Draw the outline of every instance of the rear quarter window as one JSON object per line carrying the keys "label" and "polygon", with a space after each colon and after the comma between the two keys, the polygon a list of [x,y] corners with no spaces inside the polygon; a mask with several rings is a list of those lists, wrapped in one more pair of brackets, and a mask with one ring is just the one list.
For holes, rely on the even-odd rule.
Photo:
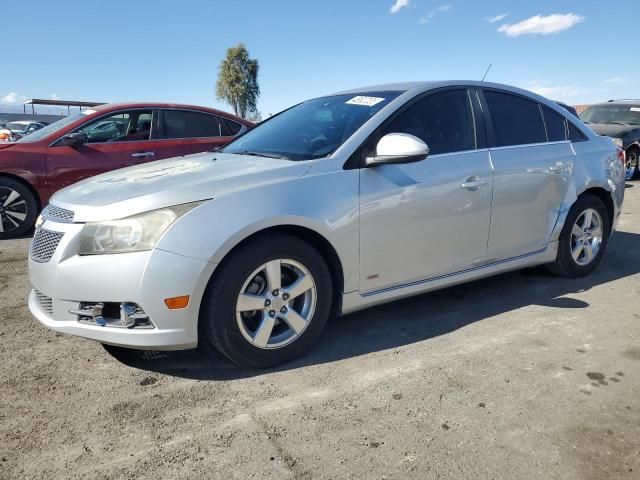
{"label": "rear quarter window", "polygon": [[542,105],[543,114],[547,133],[548,142],[563,141],[567,139],[567,134],[566,121],[565,117],[555,112],[546,106]]}

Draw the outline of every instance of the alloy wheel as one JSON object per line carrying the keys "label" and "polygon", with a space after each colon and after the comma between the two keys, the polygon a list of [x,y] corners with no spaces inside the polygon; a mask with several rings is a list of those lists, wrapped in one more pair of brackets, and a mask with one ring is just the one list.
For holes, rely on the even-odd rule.
{"label": "alloy wheel", "polygon": [[602,244],[603,236],[603,224],[602,219],[598,211],[592,208],[588,208],[578,216],[572,229],[570,241],[571,243],[571,253],[574,260],[578,265],[583,266],[589,265],[597,255]]}
{"label": "alloy wheel", "polygon": [[19,192],[7,187],[0,187],[0,233],[10,232],[21,227],[28,215],[28,207],[26,201]]}
{"label": "alloy wheel", "polygon": [[317,294],[316,284],[309,270],[301,263],[288,259],[275,259],[264,264],[251,273],[241,289],[236,304],[236,317],[238,326],[245,339],[254,346],[263,349],[275,349],[290,344],[302,335],[313,317],[316,308]]}

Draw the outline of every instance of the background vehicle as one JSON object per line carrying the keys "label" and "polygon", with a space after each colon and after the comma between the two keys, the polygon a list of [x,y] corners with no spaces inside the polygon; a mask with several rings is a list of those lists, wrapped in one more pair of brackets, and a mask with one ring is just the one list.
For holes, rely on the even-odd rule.
{"label": "background vehicle", "polygon": [[592,130],[601,135],[613,138],[615,143],[625,150],[626,160],[626,175],[628,180],[640,175],[639,163],[640,147],[640,100],[612,100],[606,103],[591,105],[579,116]]}
{"label": "background vehicle", "polygon": [[92,110],[85,110],[48,125],[16,142],[0,144],[0,239],[20,236],[32,227],[41,208],[48,203],[50,196],[56,191],[80,180],[103,172],[154,160],[200,152],[220,147],[253,126],[251,122],[221,111],[196,106],[152,103],[105,104]]}
{"label": "background vehicle", "polygon": [[0,141],[15,141],[40,129],[46,125],[44,123],[31,121],[13,121],[5,124],[0,130]]}
{"label": "background vehicle", "polygon": [[587,276],[597,265],[617,224],[624,195],[624,171],[619,151],[608,138],[598,136],[560,106],[530,92],[498,84],[454,81],[389,85],[349,91],[307,101],[270,118],[218,152],[168,160],[108,173],[79,183],[54,195],[32,242],[29,269],[34,288],[28,306],[39,321],[55,331],[78,335],[113,345],[146,349],[180,349],[208,343],[236,362],[256,367],[275,365],[300,355],[318,338],[331,312],[346,313],[389,301],[523,267],[546,263],[554,273],[570,277]]}

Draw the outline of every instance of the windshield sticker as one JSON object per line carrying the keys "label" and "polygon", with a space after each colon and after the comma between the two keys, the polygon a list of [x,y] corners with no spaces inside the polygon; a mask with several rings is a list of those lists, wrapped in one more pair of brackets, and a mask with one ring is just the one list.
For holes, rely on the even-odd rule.
{"label": "windshield sticker", "polygon": [[632,107],[631,106],[630,111],[636,112],[640,112],[640,107]]}
{"label": "windshield sticker", "polygon": [[344,103],[348,104],[366,106],[371,107],[385,100],[385,98],[376,97],[362,96],[356,96],[349,100]]}

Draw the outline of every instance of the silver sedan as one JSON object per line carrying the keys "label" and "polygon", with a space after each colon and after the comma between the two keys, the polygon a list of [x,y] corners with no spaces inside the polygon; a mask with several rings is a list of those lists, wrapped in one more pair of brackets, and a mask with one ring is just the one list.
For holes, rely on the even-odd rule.
{"label": "silver sedan", "polygon": [[48,328],[116,346],[145,349],[187,349],[203,342],[241,364],[259,368],[292,360],[313,345],[331,314],[344,314],[385,302],[523,267],[545,264],[553,273],[576,278],[590,273],[600,262],[619,217],[624,195],[624,157],[609,138],[600,137],[553,102],[529,92],[499,84],[452,81],[386,85],[356,89],[306,101],[267,120],[221,150],[155,162],[93,177],[58,192],[40,217],[30,251],[30,272],[33,289],[28,302],[33,315]]}

